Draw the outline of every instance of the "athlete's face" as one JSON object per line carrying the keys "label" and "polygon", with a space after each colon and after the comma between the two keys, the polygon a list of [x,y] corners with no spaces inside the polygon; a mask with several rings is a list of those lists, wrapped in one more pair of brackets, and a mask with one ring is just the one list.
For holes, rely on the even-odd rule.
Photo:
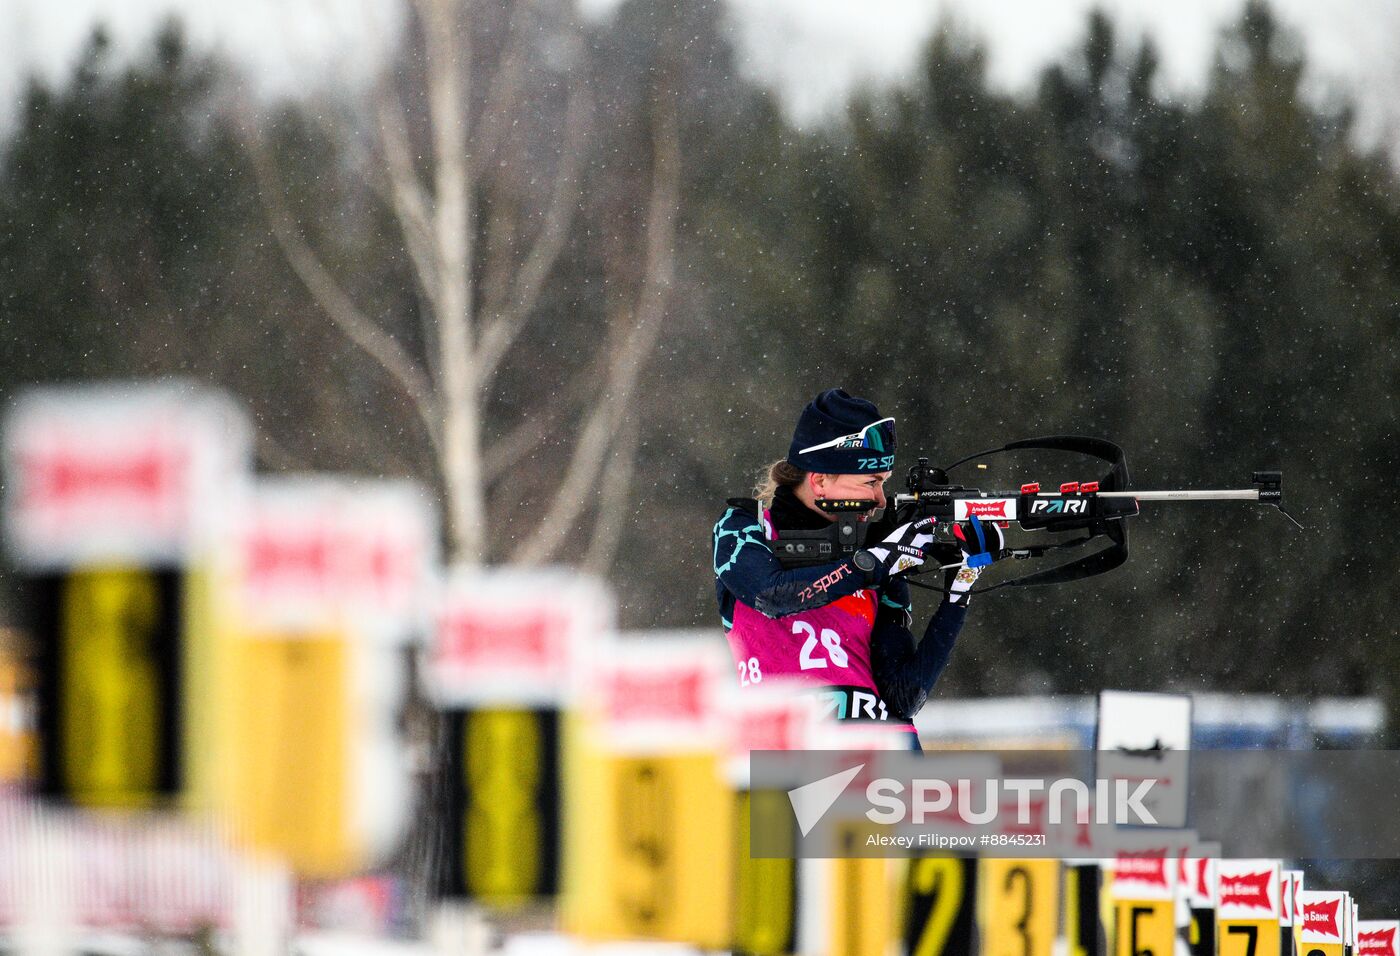
{"label": "athlete's face", "polygon": [[875,508],[883,508],[887,504],[883,485],[893,474],[889,471],[879,473],[857,474],[812,474],[808,476],[814,498],[870,500]]}

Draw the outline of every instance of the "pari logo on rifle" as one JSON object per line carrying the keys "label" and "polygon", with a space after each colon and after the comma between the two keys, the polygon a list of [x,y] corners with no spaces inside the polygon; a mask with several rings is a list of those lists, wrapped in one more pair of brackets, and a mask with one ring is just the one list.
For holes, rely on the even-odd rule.
{"label": "pari logo on rifle", "polygon": [[1039,499],[1032,502],[1030,511],[1031,515],[1042,514],[1071,514],[1082,515],[1087,513],[1089,501],[1085,499],[1055,498],[1053,499]]}

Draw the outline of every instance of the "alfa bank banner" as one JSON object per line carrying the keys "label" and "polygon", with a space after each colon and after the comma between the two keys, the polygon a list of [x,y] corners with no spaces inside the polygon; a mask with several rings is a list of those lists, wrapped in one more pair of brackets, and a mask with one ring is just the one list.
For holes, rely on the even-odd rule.
{"label": "alfa bank banner", "polygon": [[1350,906],[1348,894],[1342,891],[1304,891],[1299,894],[1299,914],[1295,920],[1303,943],[1340,944],[1344,942],[1346,911]]}
{"label": "alfa bank banner", "polygon": [[1400,956],[1400,941],[1396,940],[1400,932],[1400,922],[1394,921],[1362,920],[1356,922],[1357,948],[1357,956]]}
{"label": "alfa bank banner", "polygon": [[1259,860],[1220,860],[1217,864],[1217,897],[1218,917],[1222,920],[1267,920],[1281,918],[1281,869],[1279,861]]}
{"label": "alfa bank banner", "polygon": [[5,410],[0,429],[0,486],[4,491],[4,535],[9,556],[24,569],[42,571],[100,561],[148,566],[185,563],[210,547],[224,529],[224,519],[241,497],[251,474],[251,429],[240,407],[223,392],[190,384],[165,382],[46,387],[27,390]]}

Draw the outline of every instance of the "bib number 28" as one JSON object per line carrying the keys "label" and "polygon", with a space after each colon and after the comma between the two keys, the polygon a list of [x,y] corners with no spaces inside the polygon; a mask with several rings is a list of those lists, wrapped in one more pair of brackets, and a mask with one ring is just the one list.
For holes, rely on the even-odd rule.
{"label": "bib number 28", "polygon": [[738,673],[741,685],[746,686],[762,682],[762,676],[759,662],[757,657],[750,657],[745,661],[741,660],[738,664]]}
{"label": "bib number 28", "polygon": [[[823,668],[832,663],[839,667],[848,667],[849,660],[847,652],[842,648],[840,635],[832,628],[822,628],[819,639],[816,629],[810,624],[804,621],[795,621],[793,625],[793,634],[806,636],[800,655],[800,665],[802,670]],[[816,653],[819,643],[825,648],[827,657]]]}

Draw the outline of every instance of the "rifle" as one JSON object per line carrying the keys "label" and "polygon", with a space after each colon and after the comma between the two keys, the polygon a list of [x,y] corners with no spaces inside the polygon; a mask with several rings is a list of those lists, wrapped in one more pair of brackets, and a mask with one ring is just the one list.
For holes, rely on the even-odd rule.
{"label": "rifle", "polygon": [[[1007,548],[1001,555],[1021,559],[1040,559],[1062,550],[1080,549],[1095,541],[1104,545],[1070,561],[970,591],[977,594],[1001,588],[1061,584],[1102,574],[1126,562],[1130,550],[1126,519],[1139,513],[1140,502],[1244,500],[1272,506],[1301,530],[1302,525],[1283,509],[1281,471],[1254,471],[1251,488],[1222,490],[1131,490],[1125,454],[1118,445],[1103,439],[1079,436],[1049,436],[1016,441],[964,457],[943,468],[931,467],[925,457],[910,468],[906,481],[908,492],[895,495],[896,524],[931,515],[937,518],[937,540],[945,549],[954,544],[948,536],[954,523],[976,517],[1033,532],[1085,532],[1081,537]],[[1016,491],[985,491],[949,482],[952,469],[987,456],[1030,449],[1081,454],[1108,463],[1108,471],[1095,481],[1062,483],[1057,491],[1042,491],[1038,482],[1024,484]],[[927,563],[921,573],[958,566],[962,557],[947,549],[948,562]],[[915,579],[912,573],[905,575],[911,584],[939,591],[946,589]]]}

